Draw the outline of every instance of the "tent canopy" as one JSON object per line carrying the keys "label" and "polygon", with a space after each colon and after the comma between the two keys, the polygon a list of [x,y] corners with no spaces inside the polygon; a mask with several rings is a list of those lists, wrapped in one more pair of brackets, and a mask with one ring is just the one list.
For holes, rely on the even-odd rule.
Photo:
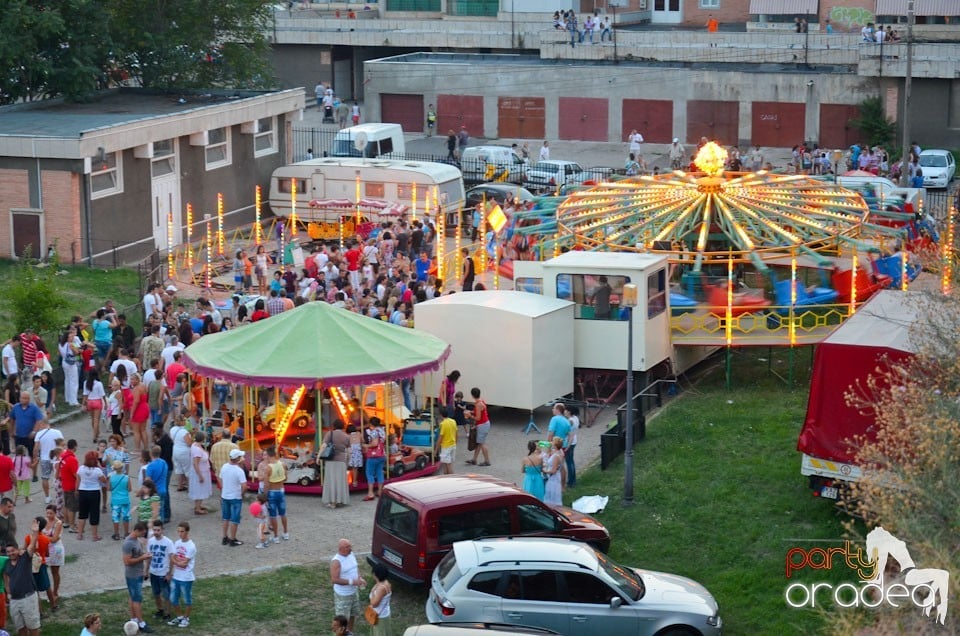
{"label": "tent canopy", "polygon": [[241,384],[288,387],[318,383],[352,386],[405,378],[436,369],[450,355],[450,346],[435,336],[356,314],[321,302],[310,302],[295,309],[242,328],[205,336],[185,350],[184,365],[205,376]]}

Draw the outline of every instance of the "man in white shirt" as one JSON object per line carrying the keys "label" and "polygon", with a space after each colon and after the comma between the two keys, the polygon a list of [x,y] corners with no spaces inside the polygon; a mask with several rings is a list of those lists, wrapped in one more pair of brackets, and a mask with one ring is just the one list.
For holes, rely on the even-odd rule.
{"label": "man in white shirt", "polygon": [[223,545],[236,546],[243,545],[237,538],[237,533],[242,511],[242,496],[247,486],[247,478],[241,463],[246,454],[241,450],[235,448],[229,451],[229,462],[224,464],[219,470],[218,477],[221,492]]}
{"label": "man in white shirt", "polygon": [[20,335],[16,334],[3,346],[2,355],[3,374],[7,377],[15,376],[19,374],[19,368],[16,349],[20,342]]}
{"label": "man in white shirt", "polygon": [[124,366],[126,371],[126,379],[122,384],[122,388],[130,388],[130,381],[133,374],[137,372],[136,364],[130,359],[127,352],[121,348],[118,359],[110,366],[110,374],[107,386],[110,384],[116,375],[117,370],[120,366]]}
{"label": "man in white shirt", "polygon": [[157,292],[158,284],[151,284],[148,289],[142,300],[144,308],[145,319],[149,319],[152,314],[157,313],[162,313],[162,300]]}
{"label": "man in white shirt", "polygon": [[182,351],[186,348],[179,340],[178,336],[172,336],[170,340],[170,344],[168,345],[162,350],[161,355],[164,363],[164,367],[171,365],[174,361],[174,354],[178,351]]}
{"label": "man in white shirt", "polygon": [[196,546],[189,536],[190,526],[188,522],[184,521],[178,524],[177,529],[179,538],[174,544],[173,551],[170,558],[173,568],[170,599],[171,606],[177,609],[175,617],[166,624],[183,628],[188,627],[190,623],[189,618],[192,607],[192,586],[195,579],[195,566],[197,550]]}
{"label": "man in white shirt", "polygon": [[56,447],[58,440],[64,440],[63,432],[51,427],[47,419],[38,423],[38,429],[34,436],[34,460],[39,462],[39,471],[46,504],[52,503],[49,491],[49,481],[53,473],[53,463],[50,457],[50,452]]}
{"label": "man in white shirt", "polygon": [[154,616],[168,620],[172,619],[171,608],[169,602],[169,594],[170,584],[168,578],[171,566],[170,557],[173,552],[174,545],[170,538],[166,537],[163,532],[163,522],[156,518],[152,523],[152,533],[147,544],[147,550],[151,556],[149,568],[150,580],[152,591],[156,605],[157,611]]}
{"label": "man in white shirt", "polygon": [[550,152],[547,140],[544,140],[539,153],[539,160],[544,161],[549,160],[550,156]]}

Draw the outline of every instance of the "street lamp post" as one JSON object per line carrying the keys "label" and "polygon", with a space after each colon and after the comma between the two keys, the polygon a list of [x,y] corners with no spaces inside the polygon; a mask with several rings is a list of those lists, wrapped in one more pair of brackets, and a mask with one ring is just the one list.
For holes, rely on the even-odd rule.
{"label": "street lamp post", "polygon": [[636,284],[624,284],[621,296],[621,306],[627,308],[627,329],[628,333],[627,348],[627,375],[626,390],[627,394],[625,423],[626,427],[626,443],[624,489],[623,505],[628,506],[633,504],[634,498],[633,478],[634,474],[634,434],[633,417],[634,413],[633,354],[633,311],[638,303],[638,290]]}
{"label": "street lamp post", "polygon": [[904,86],[903,111],[903,118],[901,130],[902,138],[901,171],[900,181],[902,186],[907,187],[910,182],[909,164],[910,142],[910,107],[912,83],[912,53],[913,27],[915,20],[915,9],[914,0],[907,0],[907,24],[906,47],[906,64]]}

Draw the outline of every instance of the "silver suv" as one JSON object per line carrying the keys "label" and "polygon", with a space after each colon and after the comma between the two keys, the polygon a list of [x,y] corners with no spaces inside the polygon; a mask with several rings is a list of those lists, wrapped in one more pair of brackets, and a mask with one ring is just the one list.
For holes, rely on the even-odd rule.
{"label": "silver suv", "polygon": [[461,621],[496,622],[550,629],[567,636],[597,636],[602,634],[721,635],[722,625],[716,601],[702,585],[684,577],[619,565],[586,544],[565,539],[533,538],[500,538],[457,542],[433,573],[425,614],[431,623]]}

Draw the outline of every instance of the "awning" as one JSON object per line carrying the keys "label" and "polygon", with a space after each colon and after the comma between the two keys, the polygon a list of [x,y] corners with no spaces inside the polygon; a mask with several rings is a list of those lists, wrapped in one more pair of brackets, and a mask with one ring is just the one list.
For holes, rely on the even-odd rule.
{"label": "awning", "polygon": [[[914,0],[914,15],[919,16],[960,16],[960,3],[956,0]],[[907,16],[907,0],[877,0],[876,7],[876,16]]]}
{"label": "awning", "polygon": [[818,11],[818,0],[751,0],[749,10],[750,15],[816,15]]}

